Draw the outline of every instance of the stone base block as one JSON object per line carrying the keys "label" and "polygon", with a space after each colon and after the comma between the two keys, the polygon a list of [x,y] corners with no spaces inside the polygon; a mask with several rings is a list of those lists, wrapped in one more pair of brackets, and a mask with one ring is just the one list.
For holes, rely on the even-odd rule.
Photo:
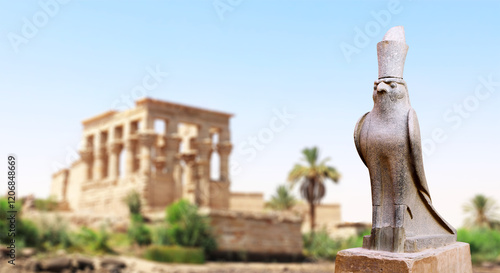
{"label": "stone base block", "polygon": [[[404,252],[409,253],[418,252],[422,251],[426,249],[439,248],[451,244],[455,242],[457,237],[456,234],[453,235],[430,235],[424,236],[406,237],[404,244]],[[370,244],[371,246],[371,237],[372,236],[368,235],[363,237],[363,248],[371,249]],[[382,250],[388,250],[386,249],[379,249]]]}
{"label": "stone base block", "polygon": [[469,244],[460,242],[457,242],[450,245],[434,249],[429,249],[415,253],[396,253],[381,251],[375,251],[362,248],[356,248],[343,250],[338,252],[335,264],[335,273],[350,273],[373,272],[398,273],[472,273],[472,267]]}

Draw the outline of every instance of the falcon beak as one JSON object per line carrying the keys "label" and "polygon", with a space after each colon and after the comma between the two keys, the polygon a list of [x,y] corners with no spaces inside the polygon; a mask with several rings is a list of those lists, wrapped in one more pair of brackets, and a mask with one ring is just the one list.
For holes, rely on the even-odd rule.
{"label": "falcon beak", "polygon": [[388,90],[388,85],[386,83],[382,82],[380,82],[377,86],[377,91],[378,93],[387,92]]}

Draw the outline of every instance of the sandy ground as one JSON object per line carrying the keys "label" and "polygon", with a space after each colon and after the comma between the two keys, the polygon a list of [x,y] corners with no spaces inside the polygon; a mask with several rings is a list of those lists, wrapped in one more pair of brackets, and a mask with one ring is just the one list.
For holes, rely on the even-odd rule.
{"label": "sandy ground", "polygon": [[[127,263],[127,268],[121,271],[124,273],[262,273],[276,273],[280,272],[293,273],[333,273],[335,268],[334,263],[327,262],[323,263],[217,263],[209,262],[203,265],[166,264],[148,261],[132,257],[121,257],[117,258]],[[22,273],[33,272],[24,269],[23,266],[27,263],[26,259],[17,260],[17,266],[10,266],[5,259],[0,259],[0,273]],[[486,267],[474,267],[474,273],[500,273],[500,265]],[[110,272],[106,270],[97,268],[94,272]],[[94,258],[95,263],[99,261],[99,258]]]}

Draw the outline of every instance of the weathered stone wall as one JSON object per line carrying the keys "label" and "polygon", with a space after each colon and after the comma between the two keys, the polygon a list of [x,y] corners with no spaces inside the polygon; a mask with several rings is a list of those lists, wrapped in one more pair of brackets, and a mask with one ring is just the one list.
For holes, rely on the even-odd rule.
{"label": "weathered stone wall", "polygon": [[258,212],[262,212],[264,209],[264,202],[263,193],[247,193],[231,192],[230,197],[230,210],[237,211]]}
{"label": "weathered stone wall", "polygon": [[66,192],[66,200],[68,203],[70,209],[74,210],[78,208],[78,203],[80,199],[81,193],[81,184],[82,186],[85,171],[84,166],[82,161],[77,161],[73,164],[69,170],[68,181]]}
{"label": "weathered stone wall", "polygon": [[[316,207],[316,229],[319,230],[324,228],[333,236],[337,229],[337,225],[341,224],[341,208],[340,204],[322,204],[317,206]],[[309,232],[310,228],[309,205],[305,203],[300,203],[292,209],[304,216],[304,221],[302,229],[302,232]]]}
{"label": "weathered stone wall", "polygon": [[176,193],[176,189],[175,184],[170,176],[160,176],[152,179],[150,187],[150,192],[149,205],[152,207],[162,209],[175,201]]}
{"label": "weathered stone wall", "polygon": [[130,192],[135,191],[139,193],[144,192],[144,183],[139,176],[133,176],[131,177],[123,178],[116,180],[103,180],[96,182],[84,182],[81,188],[82,190],[80,200],[78,207],[78,212],[83,212],[87,213],[90,212],[101,215],[107,215],[111,214],[116,215],[128,215],[128,208],[123,200]]}
{"label": "weathered stone wall", "polygon": [[302,218],[275,213],[256,213],[212,210],[207,214],[210,216],[213,230],[214,230],[218,246],[218,251],[227,252],[238,252],[272,254],[301,255],[303,245],[301,232]]}
{"label": "weathered stone wall", "polygon": [[210,184],[210,208],[224,210],[228,210],[229,208],[230,184],[226,182],[211,181]]}
{"label": "weathered stone wall", "polygon": [[63,169],[52,175],[52,182],[50,191],[50,195],[58,201],[62,201],[63,199],[63,186],[65,178],[65,174]]}

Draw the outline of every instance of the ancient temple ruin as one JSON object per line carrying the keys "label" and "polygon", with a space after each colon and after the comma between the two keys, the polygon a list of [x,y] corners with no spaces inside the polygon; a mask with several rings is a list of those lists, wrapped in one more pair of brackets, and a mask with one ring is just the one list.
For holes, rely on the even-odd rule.
{"label": "ancient temple ruin", "polygon": [[[83,121],[83,146],[80,151],[80,159],[73,163],[70,168],[61,170],[53,175],[51,194],[73,211],[99,213],[126,213],[127,209],[122,200],[131,190],[139,193],[146,211],[161,209],[177,200],[184,198],[200,206],[215,209],[229,209],[229,179],[228,160],[232,147],[229,128],[231,114],[203,109],[147,98],[136,101],[136,107],[123,112],[109,111]],[[219,179],[211,179],[211,161],[213,152],[218,154]],[[162,128],[159,133],[158,127]]]}

